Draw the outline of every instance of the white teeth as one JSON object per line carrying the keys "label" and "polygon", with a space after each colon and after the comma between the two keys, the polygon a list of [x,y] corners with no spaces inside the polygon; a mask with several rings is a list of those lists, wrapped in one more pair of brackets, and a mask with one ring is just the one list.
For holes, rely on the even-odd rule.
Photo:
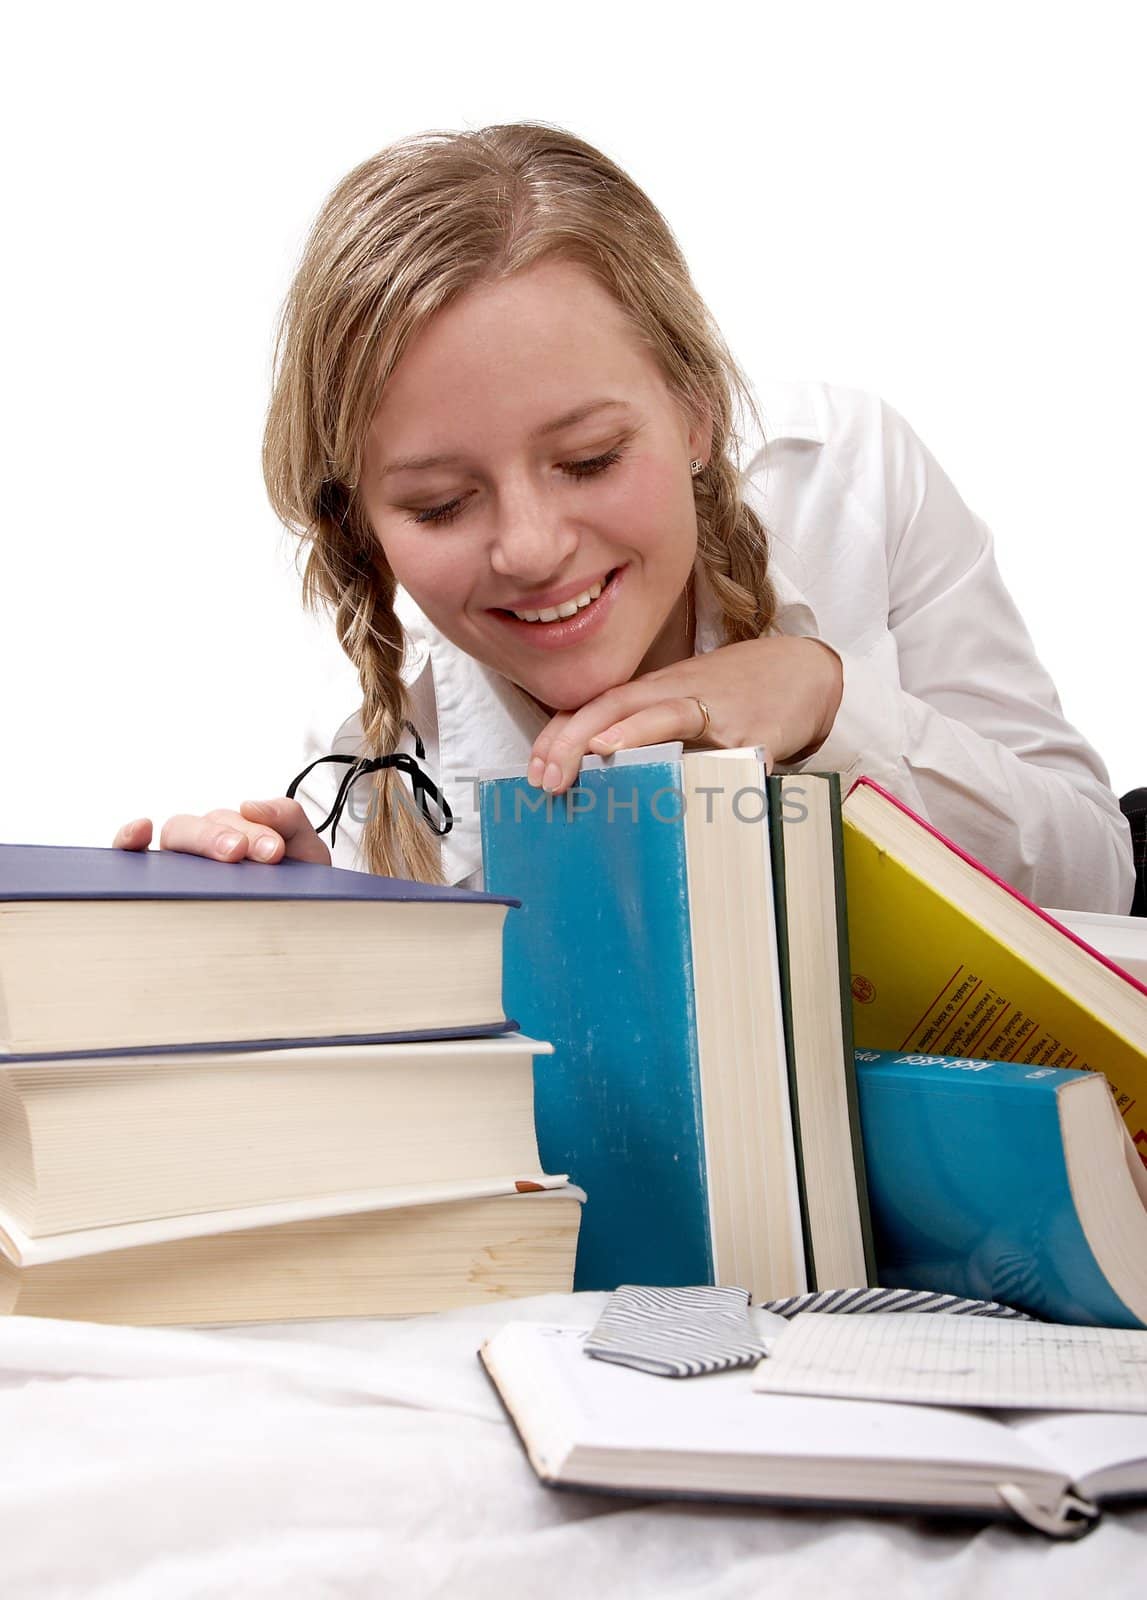
{"label": "white teeth", "polygon": [[598,582],[579,595],[559,606],[537,611],[516,611],[512,613],[521,620],[529,622],[549,622],[574,616],[578,610],[583,609],[599,597],[604,584]]}

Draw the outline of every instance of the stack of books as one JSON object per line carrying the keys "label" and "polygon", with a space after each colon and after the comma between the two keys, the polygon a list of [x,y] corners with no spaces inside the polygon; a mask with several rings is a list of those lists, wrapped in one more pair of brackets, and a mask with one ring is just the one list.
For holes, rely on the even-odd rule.
{"label": "stack of books", "polygon": [[[1136,1261],[1147,1234],[1147,987],[1126,968],[1147,943],[1124,919],[1058,919],[1030,903],[866,778],[842,798],[836,774],[767,775],[760,750],[689,752],[663,745],[585,760],[576,787],[556,799],[529,787],[521,773],[490,774],[480,787],[487,889],[529,895],[507,932],[506,1000],[525,1028],[555,1042],[554,1068],[539,1078],[537,1112],[542,1162],[571,1172],[588,1192],[575,1287],[600,1290],[624,1283],[741,1285],[759,1301],[876,1282],[1005,1301],[1046,1317],[1135,1328],[1147,1324],[1147,1278]],[[960,1061],[1005,1063],[993,1071],[960,1071]],[[893,1051],[895,1067],[868,1058]]]}
{"label": "stack of books", "polygon": [[553,1047],[520,1034],[502,1011],[502,929],[513,900],[286,861],[272,869],[172,853],[0,846],[0,1311],[98,1321],[196,1324],[423,1312],[483,1300],[569,1289],[583,1195],[541,1168],[534,1125],[533,1068]]}

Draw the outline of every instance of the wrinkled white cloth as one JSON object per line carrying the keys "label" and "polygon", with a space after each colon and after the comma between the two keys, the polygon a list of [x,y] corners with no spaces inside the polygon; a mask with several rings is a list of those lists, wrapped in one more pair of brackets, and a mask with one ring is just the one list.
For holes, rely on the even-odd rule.
{"label": "wrinkled white cloth", "polygon": [[[1098,754],[1069,722],[996,565],[991,532],[963,503],[947,476],[901,416],[872,394],[819,384],[776,383],[759,388],[766,438],[745,463],[744,493],[771,535],[770,569],[778,592],[777,632],[819,637],[838,651],[844,669],[844,696],[828,740],[799,769],[840,771],[843,789],[863,773],[876,780],[1039,905],[1122,914],[1130,907],[1134,884],[1129,832]],[[400,589],[396,608],[408,641],[403,674],[432,777],[441,782],[456,820],[442,852],[447,882],[482,887],[481,845],[473,779],[480,770],[524,764],[546,718],[509,680],[483,667],[447,641]],[[359,716],[320,692],[313,704],[302,766],[328,753],[362,754]],[[314,822],[326,815],[345,768],[319,767],[298,792]],[[720,644],[719,607],[698,566],[696,650],[702,654]],[[352,800],[337,831],[335,865],[359,868],[363,813]]]}
{"label": "wrinkled white cloth", "polygon": [[550,1600],[614,1596],[730,1600],[797,1591],[869,1597],[1006,1600],[1038,1591],[1042,1600],[1138,1594],[1147,1509],[1108,1511],[1100,1528],[1078,1544],[1053,1545],[1023,1529],[933,1517],[889,1517],[637,1500],[544,1488],[538,1482],[475,1357],[479,1344],[501,1321],[517,1318],[592,1326],[606,1295],[549,1296],[403,1321],[332,1322],[216,1330],[139,1329],[16,1317],[0,1319],[0,1590],[6,1600],[371,1600],[386,1596],[505,1600],[506,1594],[543,1594]]}

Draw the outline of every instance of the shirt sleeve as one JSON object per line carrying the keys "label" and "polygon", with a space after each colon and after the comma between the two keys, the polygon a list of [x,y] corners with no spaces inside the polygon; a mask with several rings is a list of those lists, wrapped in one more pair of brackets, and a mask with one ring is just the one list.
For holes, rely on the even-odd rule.
{"label": "shirt sleeve", "polygon": [[836,649],[843,665],[843,695],[833,727],[821,747],[794,770],[839,770],[845,788],[862,773],[871,776],[1039,905],[1126,914],[1133,895],[1134,875],[1129,832],[1099,755],[1065,718],[1056,692],[997,568],[990,531],[964,504],[941,468],[897,412],[881,403],[884,504],[871,512],[883,525],[889,574],[887,631],[879,630],[868,649]]}

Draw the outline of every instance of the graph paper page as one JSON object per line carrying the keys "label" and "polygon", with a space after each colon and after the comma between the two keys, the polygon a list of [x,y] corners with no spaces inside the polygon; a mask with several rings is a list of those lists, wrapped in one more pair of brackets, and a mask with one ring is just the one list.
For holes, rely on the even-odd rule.
{"label": "graph paper page", "polygon": [[804,1312],[774,1341],[754,1374],[754,1389],[767,1392],[990,1408],[1147,1412],[1147,1332],[1004,1321],[991,1318],[914,1313],[849,1315]]}

